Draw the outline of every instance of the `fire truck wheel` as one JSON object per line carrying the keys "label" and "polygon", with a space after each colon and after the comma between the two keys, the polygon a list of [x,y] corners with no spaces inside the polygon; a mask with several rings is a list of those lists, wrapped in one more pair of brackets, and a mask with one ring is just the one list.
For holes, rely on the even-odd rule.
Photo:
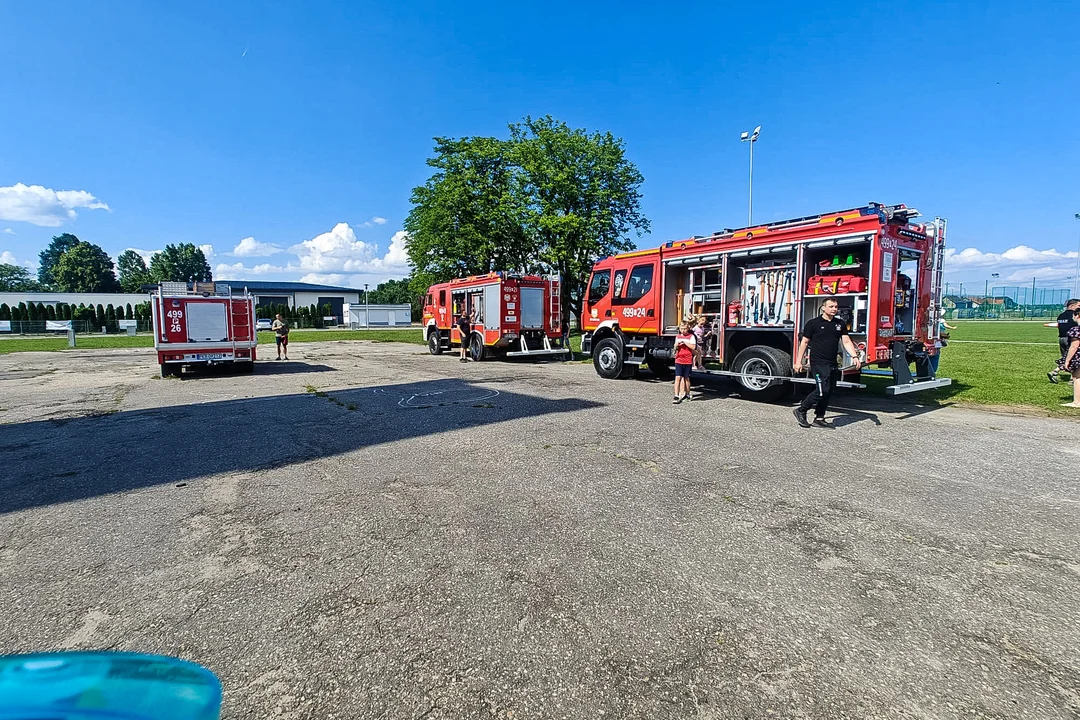
{"label": "fire truck wheel", "polygon": [[428,341],[428,347],[430,355],[442,355],[443,349],[441,342],[440,332],[436,329],[434,329],[429,332]]}
{"label": "fire truck wheel", "polygon": [[593,350],[594,367],[598,375],[606,379],[616,379],[623,375],[624,368],[622,343],[618,339],[609,337],[601,340],[596,344]]}
{"label": "fire truck wheel", "polygon": [[646,365],[653,375],[660,379],[668,379],[672,377],[673,373],[673,368],[669,361],[655,357],[650,355],[646,360]]}
{"label": "fire truck wheel", "polygon": [[479,361],[483,359],[485,350],[482,337],[478,334],[473,334],[470,339],[468,352],[470,357],[473,361]]}
{"label": "fire truck wheel", "polygon": [[792,383],[785,381],[771,380],[766,376],[789,376],[792,362],[790,354],[769,346],[754,346],[745,349],[737,355],[733,364],[734,371],[740,374],[737,380],[742,387],[739,394],[746,399],[767,402],[778,400],[790,391]]}

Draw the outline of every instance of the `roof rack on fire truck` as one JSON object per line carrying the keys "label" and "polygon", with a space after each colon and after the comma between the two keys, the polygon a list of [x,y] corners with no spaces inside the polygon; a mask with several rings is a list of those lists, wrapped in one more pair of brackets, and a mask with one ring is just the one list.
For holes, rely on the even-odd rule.
{"label": "roof rack on fire truck", "polygon": [[195,295],[205,297],[232,297],[232,288],[228,283],[220,282],[199,282],[189,283],[181,281],[164,281],[159,284],[160,294],[173,296],[184,295]]}
{"label": "roof rack on fire truck", "polygon": [[[864,207],[815,215],[740,228],[725,228],[707,236],[693,236],[691,239],[697,242],[708,242],[730,238],[744,234],[748,239],[760,232],[767,232],[816,225],[826,222],[832,222],[839,226],[856,213],[861,216],[878,215],[883,221],[905,224],[922,215],[919,211],[913,208],[909,208],[902,204],[889,206],[874,202],[870,202]],[[686,240],[673,240],[664,245],[669,248],[681,243],[686,243]]]}

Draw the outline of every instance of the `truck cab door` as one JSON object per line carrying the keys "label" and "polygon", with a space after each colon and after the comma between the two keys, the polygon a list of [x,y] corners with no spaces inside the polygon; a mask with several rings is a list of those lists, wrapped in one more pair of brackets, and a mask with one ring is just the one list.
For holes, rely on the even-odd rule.
{"label": "truck cab door", "polygon": [[619,282],[619,273],[626,273],[626,269],[617,271],[612,301],[615,318],[624,332],[647,333],[656,334],[658,326],[657,304],[659,275],[656,261],[649,261],[631,267],[623,282]]}

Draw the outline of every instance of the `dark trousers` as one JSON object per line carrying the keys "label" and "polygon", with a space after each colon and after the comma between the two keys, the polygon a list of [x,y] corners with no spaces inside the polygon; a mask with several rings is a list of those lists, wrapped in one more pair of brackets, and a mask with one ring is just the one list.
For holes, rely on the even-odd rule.
{"label": "dark trousers", "polygon": [[826,412],[831,395],[840,376],[839,368],[835,365],[810,365],[810,375],[816,381],[813,391],[806,396],[800,404],[800,409],[805,412],[815,407],[815,417],[823,418]]}
{"label": "dark trousers", "polygon": [[1062,360],[1066,357],[1071,340],[1067,337],[1059,337],[1059,344]]}

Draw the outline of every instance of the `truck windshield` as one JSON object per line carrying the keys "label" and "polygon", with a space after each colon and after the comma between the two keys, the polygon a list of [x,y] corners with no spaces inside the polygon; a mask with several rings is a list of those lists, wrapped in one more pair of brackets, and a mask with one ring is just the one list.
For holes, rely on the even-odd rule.
{"label": "truck windshield", "polygon": [[588,296],[589,303],[592,304],[597,302],[605,297],[609,289],[611,270],[594,271],[590,284]]}

